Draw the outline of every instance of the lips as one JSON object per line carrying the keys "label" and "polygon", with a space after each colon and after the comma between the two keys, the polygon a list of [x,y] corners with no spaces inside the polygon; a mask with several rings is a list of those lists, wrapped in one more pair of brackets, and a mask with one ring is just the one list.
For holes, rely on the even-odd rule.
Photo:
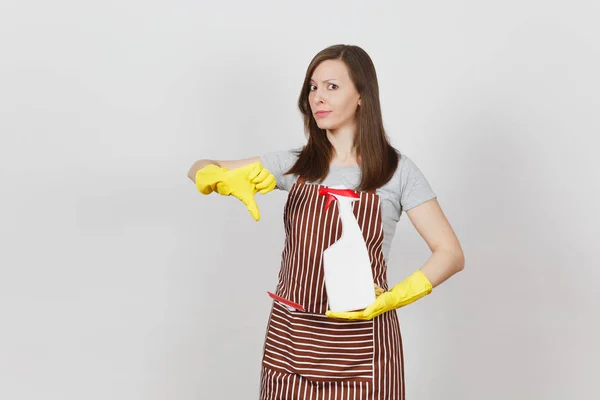
{"label": "lips", "polygon": [[331,111],[317,111],[315,114],[320,117],[322,117],[327,115],[331,113]]}

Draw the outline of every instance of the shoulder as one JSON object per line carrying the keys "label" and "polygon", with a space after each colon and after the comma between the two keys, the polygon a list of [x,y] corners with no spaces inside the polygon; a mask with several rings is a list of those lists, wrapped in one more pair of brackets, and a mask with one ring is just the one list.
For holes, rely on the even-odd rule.
{"label": "shoulder", "polygon": [[437,196],[428,180],[412,158],[403,154],[400,161],[399,170],[400,197],[402,209],[406,211],[426,201],[437,197]]}
{"label": "shoulder", "polygon": [[391,180],[380,189],[383,195],[391,200],[398,209],[406,211],[432,198],[437,197],[434,191],[425,176],[412,158],[406,154],[402,153],[396,170]]}
{"label": "shoulder", "polygon": [[297,177],[284,174],[296,163],[301,148],[294,148],[290,149],[266,152],[259,157],[262,165],[275,177],[277,184],[277,188],[288,191]]}
{"label": "shoulder", "polygon": [[293,165],[296,161],[298,157],[298,153],[299,149],[292,149],[273,151],[267,152],[261,155],[260,158],[261,163],[266,166],[265,164],[270,164],[273,166],[277,165],[281,166],[288,165]]}
{"label": "shoulder", "polygon": [[408,178],[417,172],[421,172],[419,168],[413,160],[412,158],[405,154],[402,154],[399,161],[398,168],[397,172],[400,178],[400,179],[404,180]]}
{"label": "shoulder", "polygon": [[415,172],[418,168],[414,161],[410,157],[403,153],[399,154],[399,158],[398,165],[392,177],[383,187],[389,190],[399,190],[399,188],[402,184],[406,184],[407,179]]}

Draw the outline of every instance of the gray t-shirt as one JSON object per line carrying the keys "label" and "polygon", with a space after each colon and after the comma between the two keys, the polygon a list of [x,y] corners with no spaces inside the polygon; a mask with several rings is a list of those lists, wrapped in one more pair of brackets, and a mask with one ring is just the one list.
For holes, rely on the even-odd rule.
{"label": "gray t-shirt", "polygon": [[[411,159],[402,153],[398,167],[390,181],[375,191],[380,198],[382,222],[384,231],[383,251],[385,259],[389,261],[388,255],[397,224],[403,211],[409,210],[418,205],[437,196],[423,174]],[[291,150],[286,150],[266,153],[260,157],[262,165],[274,175],[279,189],[289,191],[297,179],[297,175],[284,175],[297,160],[296,154]],[[328,186],[342,185],[355,190],[360,182],[360,166],[341,167],[331,164],[328,176],[321,184]]]}

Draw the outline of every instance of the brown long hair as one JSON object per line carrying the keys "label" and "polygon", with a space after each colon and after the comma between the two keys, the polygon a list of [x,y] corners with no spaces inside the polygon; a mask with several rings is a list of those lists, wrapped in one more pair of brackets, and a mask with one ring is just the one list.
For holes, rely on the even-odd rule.
{"label": "brown long hair", "polygon": [[399,151],[392,147],[383,126],[379,95],[379,88],[374,64],[368,54],[359,46],[338,44],[326,48],[315,55],[308,67],[298,101],[298,105],[304,119],[304,128],[308,141],[304,147],[297,151],[298,159],[286,174],[294,174],[305,177],[307,181],[323,182],[329,172],[329,168],[333,153],[333,147],[327,138],[325,130],[319,128],[312,114],[308,98],[310,90],[310,80],[315,69],[320,63],[326,60],[342,60],[348,68],[350,77],[361,97],[361,103],[356,112],[357,124],[357,131],[353,141],[357,156],[360,161],[361,180],[356,190],[365,191],[381,187],[391,179],[398,166],[399,160],[401,156]]}

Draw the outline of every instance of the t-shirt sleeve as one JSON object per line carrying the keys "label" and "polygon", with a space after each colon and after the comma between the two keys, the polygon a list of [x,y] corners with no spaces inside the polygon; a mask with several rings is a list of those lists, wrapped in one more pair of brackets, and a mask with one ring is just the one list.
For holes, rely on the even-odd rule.
{"label": "t-shirt sleeve", "polygon": [[282,151],[275,151],[266,153],[260,156],[260,160],[263,166],[273,174],[276,180],[277,188],[282,190],[289,191],[297,178],[295,174],[284,175],[293,165],[297,160],[297,156],[294,150],[286,150]]}
{"label": "t-shirt sleeve", "polygon": [[401,194],[400,199],[402,210],[406,211],[417,206],[426,201],[438,197],[423,174],[413,161],[408,157],[402,153],[400,163],[400,176]]}

